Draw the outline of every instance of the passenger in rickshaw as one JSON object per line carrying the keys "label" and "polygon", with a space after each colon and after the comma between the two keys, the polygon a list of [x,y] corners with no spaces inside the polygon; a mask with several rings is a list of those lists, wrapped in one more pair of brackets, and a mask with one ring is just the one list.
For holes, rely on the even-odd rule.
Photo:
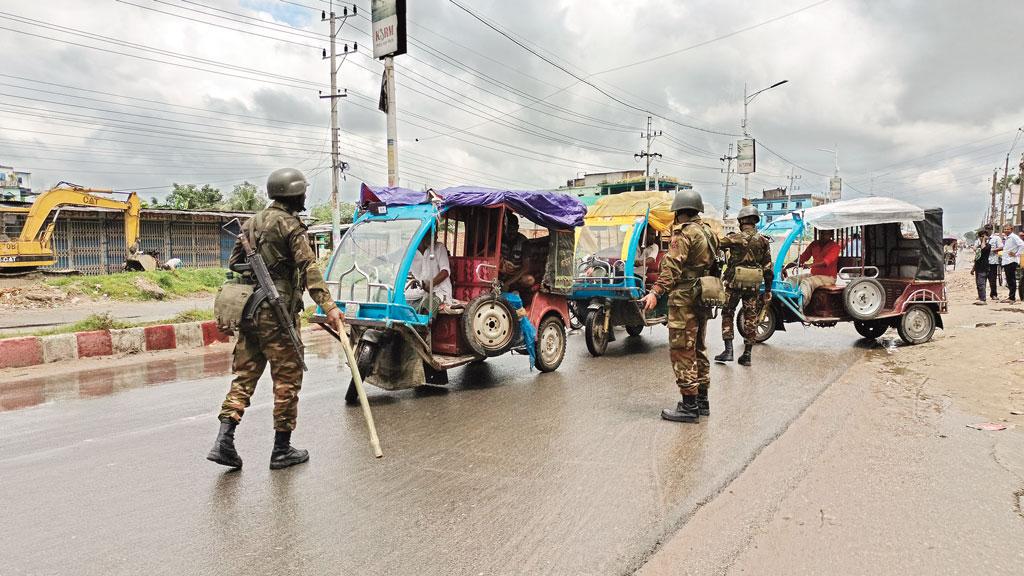
{"label": "passenger in rickshaw", "polygon": [[[448,250],[442,242],[435,241],[431,250],[430,234],[426,234],[421,241],[414,256],[410,272],[412,278],[408,283],[405,290],[406,302],[420,314],[424,314],[444,309],[451,305],[453,290],[450,277],[451,273]],[[429,291],[432,285],[434,291]]]}
{"label": "passenger in rickshaw", "polygon": [[813,292],[817,288],[835,285],[838,272],[838,260],[841,250],[840,245],[834,241],[834,234],[832,230],[819,230],[817,239],[811,242],[795,263],[791,263],[787,268],[804,265],[810,263],[810,273],[800,274],[788,279],[789,283],[799,286],[804,297],[803,302],[805,308],[810,303]]}
{"label": "passenger in rickshaw", "polygon": [[646,228],[644,236],[644,248],[637,252],[634,263],[634,273],[641,278],[645,278],[646,274],[657,269],[657,257],[660,251],[658,232],[648,225]]}
{"label": "passenger in rickshaw", "polygon": [[533,287],[536,281],[533,275],[528,273],[529,265],[524,256],[524,251],[527,240],[526,236],[519,231],[519,221],[517,216],[510,211],[505,211],[506,215],[501,248],[501,259],[499,273],[499,278],[505,291],[512,291],[518,289],[528,289]]}

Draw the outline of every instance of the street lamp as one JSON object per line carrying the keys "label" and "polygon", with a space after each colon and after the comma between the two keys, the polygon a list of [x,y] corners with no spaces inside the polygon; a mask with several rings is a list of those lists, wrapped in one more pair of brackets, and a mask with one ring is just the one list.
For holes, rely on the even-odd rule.
{"label": "street lamp", "polygon": [[[744,84],[744,114],[741,126],[745,137],[749,137],[748,126],[748,107],[755,97],[764,92],[782,85],[788,82],[788,80],[782,80],[772,85],[757,91],[751,94],[747,95],[747,83]],[[749,174],[744,174],[744,198],[749,198]]]}

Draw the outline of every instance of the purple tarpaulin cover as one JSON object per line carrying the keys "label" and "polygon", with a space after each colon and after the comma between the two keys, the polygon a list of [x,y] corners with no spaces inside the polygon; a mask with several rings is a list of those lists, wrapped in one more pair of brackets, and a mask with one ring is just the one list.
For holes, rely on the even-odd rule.
{"label": "purple tarpaulin cover", "polygon": [[[442,199],[442,208],[450,208],[464,206],[486,206],[505,204],[524,217],[537,224],[549,228],[564,229],[582,226],[587,207],[575,197],[555,192],[508,190],[469,186],[460,186],[434,191],[436,195]],[[427,193],[398,187],[373,187],[364,183],[361,188],[361,204],[378,201],[394,206],[423,204],[427,202]]]}

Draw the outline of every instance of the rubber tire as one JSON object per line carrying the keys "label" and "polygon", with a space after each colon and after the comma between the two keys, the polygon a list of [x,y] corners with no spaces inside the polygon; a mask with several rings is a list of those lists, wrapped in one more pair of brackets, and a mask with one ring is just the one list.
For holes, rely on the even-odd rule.
{"label": "rubber tire", "polygon": [[[934,311],[928,306],[921,304],[914,304],[905,309],[897,324],[897,330],[900,337],[906,344],[913,345],[924,343],[930,341],[934,333],[937,324]],[[927,327],[925,335],[914,337],[910,334],[909,323],[922,312],[927,315],[927,322],[931,323]]]}
{"label": "rubber tire", "polygon": [[[884,308],[886,295],[885,289],[879,281],[873,278],[862,277],[853,279],[844,289],[842,296],[844,307],[849,315],[854,319],[863,321],[871,320],[878,316]],[[863,284],[868,285],[876,291],[880,298],[880,303],[876,310],[870,311],[863,313],[850,304],[850,300],[853,296],[853,290]]]}
{"label": "rubber tire", "polygon": [[628,335],[632,337],[636,337],[641,335],[646,327],[642,325],[631,326],[627,325],[625,329]]}
{"label": "rubber tire", "polygon": [[[755,333],[755,336],[752,338],[755,343],[761,343],[765,342],[773,336],[777,328],[777,313],[775,307],[771,301],[765,304],[767,308],[764,319],[761,324],[764,328],[763,333]],[[744,333],[741,322],[738,330],[743,338],[747,337]]]}
{"label": "rubber tire", "polygon": [[580,303],[571,299],[568,303],[569,319],[570,329],[574,330],[578,330],[583,327],[583,323],[579,313]]}
{"label": "rubber tire", "polygon": [[[361,376],[364,378],[364,386],[366,375],[372,370],[374,359],[376,352],[376,345],[369,342],[360,342],[355,351],[357,367]],[[351,379],[345,395],[345,403],[348,405],[358,405],[358,395],[355,384],[355,379]]]}
{"label": "rubber tire", "polygon": [[[548,316],[542,320],[538,328],[536,358],[536,366],[541,372],[546,373],[555,371],[561,364],[565,356],[567,344],[565,328],[563,322],[556,316]],[[556,332],[556,336],[559,340],[560,352],[557,358],[548,363],[544,359],[541,353],[541,347],[545,331],[552,326]]]}
{"label": "rubber tire", "polygon": [[890,326],[889,321],[881,321],[877,320],[873,321],[858,321],[854,321],[854,326],[856,330],[863,338],[870,339],[875,339],[881,336],[887,331]]}
{"label": "rubber tire", "polygon": [[589,309],[584,320],[585,336],[585,340],[587,348],[590,354],[595,357],[600,357],[605,353],[608,343],[608,334],[606,331],[602,339],[597,339],[596,333],[604,330],[604,314],[608,313],[604,307],[597,309]]}
{"label": "rubber tire", "polygon": [[[467,344],[473,352],[480,356],[495,357],[506,353],[519,343],[520,335],[520,327],[518,317],[507,301],[490,293],[478,296],[467,303],[461,318],[463,334]],[[489,305],[495,305],[504,309],[510,320],[510,325],[511,334],[506,343],[498,348],[489,349],[483,346],[479,339],[475,335],[473,324],[474,319],[477,315],[480,308]]]}

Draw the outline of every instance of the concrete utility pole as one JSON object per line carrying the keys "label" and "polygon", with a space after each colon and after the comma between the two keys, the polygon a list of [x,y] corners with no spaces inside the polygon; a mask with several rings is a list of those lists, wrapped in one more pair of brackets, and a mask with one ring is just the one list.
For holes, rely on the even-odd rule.
{"label": "concrete utility pole", "polygon": [[[332,143],[331,168],[332,185],[331,192],[332,232],[332,249],[337,246],[340,241],[340,222],[339,191],[340,181],[343,177],[343,172],[348,165],[340,160],[340,130],[338,122],[338,99],[347,97],[347,90],[343,93],[339,92],[337,85],[337,72],[341,65],[337,61],[336,39],[340,29],[339,20],[343,26],[349,15],[348,7],[343,7],[343,12],[341,17],[336,16],[332,9],[328,16],[327,11],[322,12],[322,21],[328,21],[330,26],[329,47],[329,56],[325,50],[322,58],[330,61],[330,95],[319,94],[321,99],[329,99],[331,107],[331,139]],[[349,53],[349,46],[345,43],[342,63]],[[352,15],[356,15],[357,7],[352,5]],[[358,49],[358,44],[353,44],[352,53]]]}
{"label": "concrete utility pole", "polygon": [[1014,224],[1018,226],[1024,225],[1024,154],[1022,154],[1020,162],[1018,175],[1019,181],[1018,191],[1017,208],[1014,214]]}
{"label": "concrete utility pole", "polygon": [[397,136],[397,107],[394,56],[384,57],[387,106],[387,146],[388,168],[388,187],[395,187],[399,185],[398,153]]}
{"label": "concrete utility pole", "polygon": [[1009,154],[1006,157],[1004,169],[1004,174],[1001,193],[1000,217],[999,221],[1000,229],[1006,224],[1006,193],[1009,186],[1008,166]]}
{"label": "concrete utility pole", "polygon": [[641,132],[641,138],[646,138],[646,150],[638,153],[634,154],[634,158],[646,158],[645,183],[645,190],[650,190],[650,165],[652,157],[663,157],[658,153],[651,153],[651,145],[654,138],[663,134],[660,130],[656,132],[652,132],[651,125],[652,121],[652,117],[648,115],[647,122],[647,133]]}
{"label": "concrete utility pole", "polygon": [[998,168],[995,168],[993,174],[991,192],[991,204],[989,212],[989,224],[995,226],[996,208],[996,200],[997,180]]}
{"label": "concrete utility pole", "polygon": [[[747,83],[744,84],[744,113],[741,125],[744,137],[749,138],[748,123],[748,109],[749,103],[761,93],[784,84],[789,80],[783,80],[763,89],[757,91],[751,94],[747,95]],[[749,174],[744,174],[744,199],[749,199]]]}
{"label": "concrete utility pole", "polygon": [[720,161],[724,161],[728,164],[725,170],[725,192],[723,212],[723,219],[727,218],[730,207],[729,200],[729,189],[732,170],[731,166],[731,162],[737,158],[733,154],[733,145],[730,144],[726,156],[721,157]]}
{"label": "concrete utility pole", "polygon": [[787,194],[786,209],[791,211],[795,208],[792,205],[792,191],[801,189],[796,183],[796,181],[801,179],[801,175],[795,174],[795,167],[791,167],[791,174],[787,178],[789,181],[789,185],[787,188]]}

